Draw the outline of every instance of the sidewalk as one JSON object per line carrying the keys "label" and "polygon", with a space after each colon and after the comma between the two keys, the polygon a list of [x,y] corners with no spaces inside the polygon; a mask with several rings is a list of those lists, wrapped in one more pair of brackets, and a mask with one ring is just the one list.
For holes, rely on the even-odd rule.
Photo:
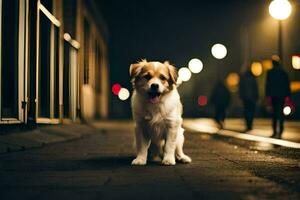
{"label": "sidewalk", "polygon": [[0,136],[0,154],[9,152],[18,151],[35,148],[41,147],[47,144],[62,142],[81,138],[94,133],[96,130],[90,126],[82,124],[73,124],[69,125],[39,125],[34,129],[23,130],[23,131],[19,130],[1,135]]}
{"label": "sidewalk", "polygon": [[[257,136],[270,137],[272,134],[272,129],[271,120],[269,119],[255,119],[253,125],[254,125],[253,130],[252,130],[246,133]],[[285,124],[285,129],[281,139],[299,143],[300,143],[300,122],[296,121],[286,121]],[[207,129],[213,131],[218,131],[216,124],[213,119],[207,118],[200,118],[196,119],[186,119],[184,120],[184,124],[189,126],[191,125],[195,126],[196,125],[202,126],[197,128],[199,128],[203,127],[203,129]],[[245,128],[244,121],[241,117],[236,119],[226,119],[225,121],[225,125],[224,129],[239,133],[244,133]]]}

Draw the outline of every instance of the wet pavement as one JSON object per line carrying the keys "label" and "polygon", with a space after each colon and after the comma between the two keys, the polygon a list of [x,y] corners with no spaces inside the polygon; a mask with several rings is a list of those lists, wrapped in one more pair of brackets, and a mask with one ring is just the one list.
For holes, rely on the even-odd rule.
{"label": "wet pavement", "polygon": [[133,126],[131,121],[115,122],[97,122],[92,125],[96,128],[94,133],[80,139],[56,144],[51,144],[41,148],[4,154],[0,156],[0,185],[1,199],[64,199],[68,198],[75,199],[300,199],[300,150],[281,147],[274,147],[266,149],[255,148],[255,143],[231,138],[225,138],[193,131],[186,131],[186,137],[185,152],[194,159],[190,165],[178,164],[174,166],[162,166],[158,163],[150,163],[146,166],[137,167],[129,165],[134,157],[133,140]]}

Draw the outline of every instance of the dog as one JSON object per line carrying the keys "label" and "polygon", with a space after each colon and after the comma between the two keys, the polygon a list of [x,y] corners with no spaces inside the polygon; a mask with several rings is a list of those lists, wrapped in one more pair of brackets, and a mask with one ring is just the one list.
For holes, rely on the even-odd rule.
{"label": "dog", "polygon": [[177,160],[183,163],[191,163],[191,158],[183,153],[184,134],[184,130],[182,127],[182,106],[176,84],[177,80],[177,73],[176,68],[167,61],[163,63],[159,62],[148,62],[146,59],[134,64],[131,64],[129,69],[133,90],[131,101],[133,119],[135,123],[135,141],[137,153],[136,158],[132,161],[132,165],[146,165],[148,157],[155,161],[160,162],[164,165],[175,165]]}

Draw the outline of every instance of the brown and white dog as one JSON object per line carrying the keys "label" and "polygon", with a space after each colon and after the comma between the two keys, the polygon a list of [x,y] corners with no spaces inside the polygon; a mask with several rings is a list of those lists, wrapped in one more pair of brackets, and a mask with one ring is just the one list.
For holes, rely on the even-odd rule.
{"label": "brown and white dog", "polygon": [[185,163],[190,163],[192,159],[183,153],[183,148],[184,138],[182,124],[182,106],[176,85],[177,77],[177,72],[174,66],[171,65],[167,62],[162,63],[158,62],[148,62],[145,60],[140,61],[142,62],[130,65],[130,71],[131,81],[134,89],[131,102],[132,104],[132,108],[133,118],[135,122],[135,137],[136,141],[137,157],[132,161],[132,165],[145,165],[147,162],[148,150],[149,148],[149,156],[155,161],[161,161],[163,165],[176,165],[175,156],[178,161]]}

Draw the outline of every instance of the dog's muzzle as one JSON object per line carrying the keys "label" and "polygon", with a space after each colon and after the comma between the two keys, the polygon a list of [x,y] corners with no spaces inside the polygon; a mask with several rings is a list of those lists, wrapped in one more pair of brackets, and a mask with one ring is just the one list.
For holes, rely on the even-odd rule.
{"label": "dog's muzzle", "polygon": [[159,85],[157,84],[151,84],[150,89],[148,93],[150,103],[155,104],[156,104],[160,102],[160,98],[161,94],[159,91]]}

